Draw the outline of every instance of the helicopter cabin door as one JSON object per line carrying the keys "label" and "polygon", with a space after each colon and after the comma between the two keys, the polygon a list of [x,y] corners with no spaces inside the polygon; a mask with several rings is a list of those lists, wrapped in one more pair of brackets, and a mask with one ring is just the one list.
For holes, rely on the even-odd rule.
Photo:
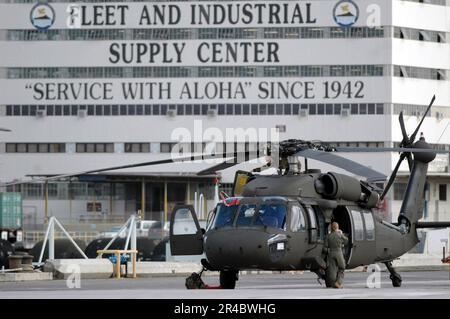
{"label": "helicopter cabin door", "polygon": [[199,224],[196,214],[192,205],[176,205],[172,212],[170,223],[170,247],[172,255],[201,255],[203,252],[203,232]]}
{"label": "helicopter cabin door", "polygon": [[351,230],[351,235],[349,234],[350,245],[349,246],[350,250],[348,258],[347,257],[348,268],[351,268],[363,265],[367,265],[368,263],[376,258],[375,225],[373,214],[371,211],[357,207],[347,207],[350,219],[352,225]]}

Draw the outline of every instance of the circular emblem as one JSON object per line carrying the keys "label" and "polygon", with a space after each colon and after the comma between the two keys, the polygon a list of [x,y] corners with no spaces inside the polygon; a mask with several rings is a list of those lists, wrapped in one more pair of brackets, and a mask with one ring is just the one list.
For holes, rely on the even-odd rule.
{"label": "circular emblem", "polygon": [[359,9],[355,2],[348,0],[340,0],[335,6],[333,10],[333,15],[335,22],[339,25],[343,27],[351,27],[358,20],[359,14]]}
{"label": "circular emblem", "polygon": [[33,26],[39,30],[46,30],[52,26],[55,20],[55,13],[53,8],[49,4],[45,3],[36,3],[32,8],[30,14],[30,20]]}

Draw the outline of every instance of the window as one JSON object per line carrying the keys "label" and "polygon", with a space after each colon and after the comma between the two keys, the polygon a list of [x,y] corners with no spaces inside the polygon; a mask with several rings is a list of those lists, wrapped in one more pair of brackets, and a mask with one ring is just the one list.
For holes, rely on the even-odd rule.
{"label": "window", "polygon": [[292,231],[305,231],[306,229],[306,222],[304,212],[302,208],[298,205],[293,205],[291,208],[291,220],[290,227]]}
{"label": "window", "polygon": [[351,213],[353,221],[354,229],[354,237],[355,241],[362,241],[364,238],[364,230],[362,217],[361,216],[361,212],[352,210]]}
{"label": "window", "polygon": [[321,241],[325,240],[326,233],[325,224],[325,220],[324,215],[320,208],[318,206],[314,206],[312,207],[315,213],[317,219],[318,227],[318,236]]}
{"label": "window", "polygon": [[408,183],[394,183],[394,200],[402,200],[404,196],[406,190],[407,184]]}
{"label": "window", "polygon": [[173,145],[173,143],[161,143],[161,150],[160,148],[161,153],[170,153],[172,149]]}
{"label": "window", "polygon": [[175,212],[175,219],[173,225],[173,234],[176,235],[181,235],[196,234],[197,232],[197,226],[191,212],[188,208],[181,208]]}
{"label": "window", "polygon": [[28,116],[29,114],[29,106],[27,105],[23,105],[22,108],[22,116]]}
{"label": "window", "polygon": [[285,225],[286,213],[286,206],[283,204],[275,204],[269,203],[271,204],[262,204],[259,209],[258,215],[255,222],[255,225],[260,225],[270,227],[283,229]]}
{"label": "window", "polygon": [[252,204],[243,204],[239,206],[237,222],[236,223],[237,226],[250,226],[251,224],[256,211],[256,205]]}
{"label": "window", "polygon": [[234,216],[236,213],[238,206],[234,205],[230,206],[226,206],[225,204],[219,204],[217,207],[217,214],[212,227],[215,228],[229,227],[233,226]]}
{"label": "window", "polygon": [[15,153],[16,151],[16,144],[14,143],[7,143],[6,146],[6,152],[9,153]]}
{"label": "window", "polygon": [[322,115],[325,113],[324,110],[324,106],[325,108],[324,104],[318,104],[318,109],[317,114]]}
{"label": "window", "polygon": [[43,190],[42,192],[43,184],[26,184],[25,192],[25,196],[28,198],[39,198],[43,196]]}
{"label": "window", "polygon": [[49,144],[49,152],[52,153],[64,153],[65,151],[65,144],[63,143],[53,143]]}
{"label": "window", "polygon": [[114,144],[112,143],[77,143],[76,146],[76,152],[79,153],[113,153],[114,151]]}
{"label": "window", "polygon": [[8,143],[6,145],[6,152],[9,153],[65,153],[65,144],[63,143]]}
{"label": "window", "polygon": [[310,221],[310,228],[313,229],[317,229],[317,225],[316,218],[314,210],[310,207],[307,208],[307,209],[309,221]]}
{"label": "window", "polygon": [[43,153],[48,153],[49,151],[49,149],[48,144],[40,143],[38,147],[38,152]]}
{"label": "window", "polygon": [[363,212],[364,220],[366,231],[366,239],[369,241],[371,241],[375,239],[375,230],[374,221],[372,213],[368,212]]}
{"label": "window", "polygon": [[439,184],[439,201],[447,201],[447,184]]}
{"label": "window", "polygon": [[[167,115],[167,108],[175,111],[179,116],[202,115],[208,115],[208,110],[217,110],[219,115],[298,115],[298,110],[302,109],[312,115],[341,115],[341,108],[346,109],[350,108],[350,104],[302,104],[301,109],[299,104],[219,104],[220,105],[212,104],[182,104],[176,105],[171,105],[61,105],[43,105],[39,106],[33,105],[26,105],[6,106],[6,116],[35,116],[37,109],[44,111],[48,116],[64,116],[79,115],[75,111],[80,110],[85,111],[90,116],[105,116],[132,115],[136,116],[153,115]],[[371,103],[369,104],[351,104],[351,110],[352,114],[384,114],[384,104],[380,103],[376,104]],[[419,112],[423,112],[427,106],[415,105],[394,104],[394,110],[396,113],[399,108],[403,108],[405,115],[415,115]],[[415,73],[415,77],[419,77],[439,79],[445,79],[445,72],[441,70],[430,72],[426,70],[419,70]]]}
{"label": "window", "polygon": [[36,143],[29,143],[28,146],[28,152],[31,153],[37,153],[38,151],[38,144]]}
{"label": "window", "polygon": [[130,153],[145,153],[150,152],[150,143],[125,143],[125,152]]}

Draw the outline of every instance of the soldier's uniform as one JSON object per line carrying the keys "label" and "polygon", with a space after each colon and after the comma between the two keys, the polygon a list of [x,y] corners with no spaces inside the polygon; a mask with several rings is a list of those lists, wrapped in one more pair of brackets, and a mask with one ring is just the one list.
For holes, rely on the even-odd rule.
{"label": "soldier's uniform", "polygon": [[343,234],[339,231],[334,231],[327,235],[324,244],[324,253],[326,254],[327,262],[326,277],[327,287],[335,287],[335,285],[341,286],[344,275],[344,271],[346,266],[344,257],[342,249],[344,245],[348,244],[348,238]]}

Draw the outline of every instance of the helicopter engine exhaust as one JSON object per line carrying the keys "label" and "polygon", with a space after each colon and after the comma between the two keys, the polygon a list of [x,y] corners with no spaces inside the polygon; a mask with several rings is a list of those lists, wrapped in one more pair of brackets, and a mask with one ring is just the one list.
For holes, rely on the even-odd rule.
{"label": "helicopter engine exhaust", "polygon": [[361,188],[360,181],[354,178],[344,175],[336,173],[330,172],[325,174],[320,175],[315,181],[314,185],[317,192],[327,198],[334,199],[342,199],[350,201],[359,201],[362,197],[362,193]]}

